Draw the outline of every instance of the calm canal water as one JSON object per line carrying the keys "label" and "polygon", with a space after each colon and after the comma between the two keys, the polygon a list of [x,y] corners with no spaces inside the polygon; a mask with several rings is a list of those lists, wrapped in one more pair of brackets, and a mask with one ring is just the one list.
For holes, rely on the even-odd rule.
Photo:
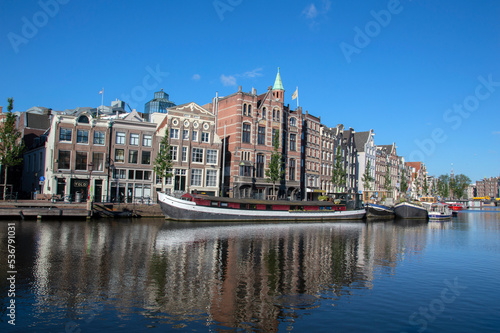
{"label": "calm canal water", "polygon": [[0,222],[1,263],[0,268],[1,331],[24,332],[143,332],[231,331],[362,332],[500,332],[500,210],[462,212],[450,222],[412,222],[292,224],[217,224],[175,223],[149,219],[88,222],[16,222],[16,326],[8,324],[9,291],[7,257],[7,221]]}

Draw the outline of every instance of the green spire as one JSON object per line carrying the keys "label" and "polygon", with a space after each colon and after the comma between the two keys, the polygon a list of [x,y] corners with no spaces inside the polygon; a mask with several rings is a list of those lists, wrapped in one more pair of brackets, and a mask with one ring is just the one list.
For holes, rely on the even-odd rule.
{"label": "green spire", "polygon": [[272,89],[275,90],[285,90],[283,86],[279,71],[279,66],[278,68],[278,72],[276,77],[275,82]]}

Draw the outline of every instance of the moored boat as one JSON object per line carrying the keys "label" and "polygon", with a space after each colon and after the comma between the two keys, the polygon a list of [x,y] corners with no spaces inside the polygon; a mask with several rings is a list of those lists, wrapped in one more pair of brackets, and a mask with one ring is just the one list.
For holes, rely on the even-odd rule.
{"label": "moored boat", "polygon": [[393,207],[390,207],[385,205],[381,205],[377,204],[368,203],[365,205],[366,211],[366,215],[367,219],[394,219],[395,215]]}
{"label": "moored boat", "polygon": [[339,220],[359,220],[365,218],[365,209],[361,207],[354,207],[354,209],[347,209],[347,204],[338,204],[328,201],[316,201],[312,202],[304,201],[278,201],[214,197],[191,194],[186,195],[181,199],[162,193],[158,193],[158,202],[167,219],[182,221],[276,221],[312,221],[317,222]]}
{"label": "moored boat", "polygon": [[450,220],[452,217],[452,211],[447,205],[439,203],[434,203],[430,204],[425,204],[426,210],[427,208],[429,220]]}
{"label": "moored boat", "polygon": [[428,219],[428,211],[421,204],[415,203],[406,202],[402,202],[395,205],[394,211],[396,218],[411,219]]}
{"label": "moored boat", "polygon": [[463,210],[463,206],[461,204],[457,203],[451,203],[453,204],[449,204],[448,207],[450,209],[453,211],[458,211]]}

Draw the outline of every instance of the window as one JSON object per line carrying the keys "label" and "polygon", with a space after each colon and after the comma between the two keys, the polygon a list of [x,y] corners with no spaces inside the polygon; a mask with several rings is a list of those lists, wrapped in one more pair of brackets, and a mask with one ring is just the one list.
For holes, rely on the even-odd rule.
{"label": "window", "polygon": [[261,126],[259,126],[258,129],[258,144],[262,144],[261,145],[265,144],[265,127]]}
{"label": "window", "polygon": [[262,112],[262,118],[264,118],[265,120],[266,116],[266,107],[263,107]]}
{"label": "window", "polygon": [[256,177],[262,178],[263,176],[264,178],[264,155],[262,154],[257,154],[256,171]]}
{"label": "window", "polygon": [[137,164],[138,162],[138,151],[136,150],[130,150],[129,153],[129,159],[128,163]]}
{"label": "window", "polygon": [[[273,128],[272,131],[272,139],[274,140],[274,138],[277,132],[277,129]],[[272,142],[274,143],[274,141]]]}
{"label": "window", "polygon": [[135,133],[131,133],[130,136],[130,145],[138,146],[139,144],[139,134]]}
{"label": "window", "polygon": [[181,158],[183,162],[187,162],[187,147],[182,147],[182,156]]}
{"label": "window", "polygon": [[88,143],[88,136],[89,132],[86,130],[77,130],[77,143],[89,144]]}
{"label": "window", "polygon": [[171,129],[170,134],[170,138],[173,139],[179,139],[179,129]]}
{"label": "window", "polygon": [[183,140],[189,140],[189,130],[183,130]]}
{"label": "window", "polygon": [[272,120],[275,121],[276,119],[276,111],[277,110],[273,109]]}
{"label": "window", "polygon": [[217,170],[212,170],[208,169],[210,170],[206,170],[206,186],[209,187],[216,187],[217,185]]}
{"label": "window", "polygon": [[115,149],[115,162],[124,162],[124,149]]}
{"label": "window", "polygon": [[135,171],[133,170],[129,170],[128,173],[128,179],[129,179],[133,180],[135,175]]}
{"label": "window", "polygon": [[198,141],[198,131],[193,131],[192,136],[192,141]]}
{"label": "window", "polygon": [[245,103],[243,106],[243,115],[246,116],[247,114],[247,106]]}
{"label": "window", "polygon": [[80,123],[84,123],[89,124],[89,120],[87,116],[83,115],[81,115],[78,119],[77,121]]}
{"label": "window", "polygon": [[202,172],[202,170],[200,169],[192,169],[191,172],[191,186],[201,186]]}
{"label": "window", "polygon": [[87,152],[76,152],[76,157],[75,170],[87,170]]}
{"label": "window", "polygon": [[199,163],[203,163],[203,149],[199,148],[193,148],[192,151],[192,162]]}
{"label": "window", "polygon": [[116,135],[116,144],[119,144],[124,145],[125,143],[125,133],[123,132],[117,132]]}
{"label": "window", "polygon": [[209,164],[217,164],[217,150],[209,149],[207,149],[207,156],[206,163]]}
{"label": "window", "polygon": [[209,141],[209,133],[207,132],[202,132],[201,138],[201,142],[208,143]]}
{"label": "window", "polygon": [[113,176],[113,178],[118,179],[126,179],[126,170],[124,169],[114,169]]}
{"label": "window", "polygon": [[296,163],[295,159],[290,159],[289,162],[289,180],[293,181],[294,179],[295,181],[295,173]]}
{"label": "window", "polygon": [[297,126],[296,123],[296,119],[295,117],[291,117],[289,120],[289,125],[291,126],[295,126],[293,127]]}
{"label": "window", "polygon": [[240,165],[240,174],[238,175],[246,177],[251,177],[252,175],[252,166],[250,165]]}
{"label": "window", "polygon": [[105,132],[97,131],[96,132],[95,130],[94,135],[93,143],[99,145],[104,145],[105,143]]}
{"label": "window", "polygon": [[152,136],[150,135],[143,135],[143,146],[146,147],[151,147],[152,145]]}
{"label": "window", "polygon": [[251,116],[252,105],[248,105],[248,116]]}
{"label": "window", "polygon": [[276,117],[276,121],[279,122],[280,120],[280,112],[281,111],[277,110]]}
{"label": "window", "polygon": [[290,134],[290,151],[295,151],[296,149],[296,134]]}
{"label": "window", "polygon": [[144,178],[142,179],[147,180],[151,180],[151,178],[152,172],[150,171],[144,171]]}
{"label": "window", "polygon": [[103,171],[104,169],[104,153],[95,152],[93,153],[92,164],[92,170],[97,171]]}
{"label": "window", "polygon": [[60,133],[59,140],[62,141],[70,141],[72,140],[71,135],[72,137],[72,130],[67,128],[60,128]]}
{"label": "window", "polygon": [[243,123],[243,127],[242,140],[243,143],[250,143],[250,135],[251,125],[247,123]]}
{"label": "window", "polygon": [[69,151],[61,151],[60,149],[58,159],[58,168],[61,169],[70,169],[70,164],[71,152]]}
{"label": "window", "polygon": [[170,149],[170,154],[172,161],[177,161],[178,159],[178,147],[176,146],[171,146]]}
{"label": "window", "polygon": [[141,164],[145,165],[149,165],[150,163],[151,156],[151,152],[149,151],[142,151],[142,153]]}

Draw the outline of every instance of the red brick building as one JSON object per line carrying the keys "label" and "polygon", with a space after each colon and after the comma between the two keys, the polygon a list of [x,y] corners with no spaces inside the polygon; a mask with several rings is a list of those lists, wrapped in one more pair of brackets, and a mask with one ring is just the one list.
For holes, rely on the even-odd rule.
{"label": "red brick building", "polygon": [[[284,90],[278,68],[278,73],[273,87],[269,87],[266,93],[258,95],[255,89],[247,93],[242,91],[241,86],[237,92],[228,96],[216,99],[213,105],[207,107],[213,108],[217,124],[217,133],[223,140],[223,177],[222,181],[223,195],[238,198],[259,198],[263,199],[275,195],[282,198],[290,198],[295,199],[300,190],[300,174],[302,118],[302,112],[300,108],[294,111],[289,109],[288,105],[284,106]],[[283,167],[286,172],[280,184],[276,184],[276,193],[273,193],[273,184],[267,181],[265,172],[270,161],[273,150],[273,135],[279,130],[280,148],[283,159]]]}

